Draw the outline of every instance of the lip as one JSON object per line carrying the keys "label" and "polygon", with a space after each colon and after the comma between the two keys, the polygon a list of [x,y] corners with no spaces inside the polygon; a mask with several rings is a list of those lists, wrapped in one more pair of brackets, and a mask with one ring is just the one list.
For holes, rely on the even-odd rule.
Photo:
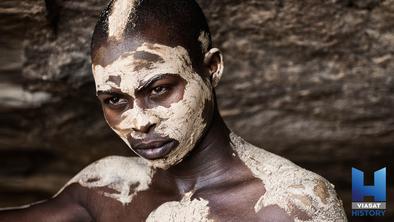
{"label": "lip", "polygon": [[133,145],[133,149],[136,153],[145,158],[151,160],[162,158],[164,157],[171,152],[173,148],[177,145],[175,140],[164,140],[166,141],[160,140],[162,141],[155,141],[143,142],[139,143],[134,146]]}

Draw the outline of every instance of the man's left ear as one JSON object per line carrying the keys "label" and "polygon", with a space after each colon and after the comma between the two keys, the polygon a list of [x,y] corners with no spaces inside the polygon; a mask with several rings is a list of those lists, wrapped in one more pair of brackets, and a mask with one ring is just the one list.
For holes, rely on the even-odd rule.
{"label": "man's left ear", "polygon": [[221,78],[223,71],[224,66],[222,53],[221,52],[218,48],[211,48],[205,55],[204,60],[204,64],[208,69],[211,80],[212,86],[215,87],[217,86]]}

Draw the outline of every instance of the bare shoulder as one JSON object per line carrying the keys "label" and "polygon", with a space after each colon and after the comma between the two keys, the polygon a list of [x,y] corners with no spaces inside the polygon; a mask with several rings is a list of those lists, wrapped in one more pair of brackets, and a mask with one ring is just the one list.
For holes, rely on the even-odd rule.
{"label": "bare shoulder", "polygon": [[317,174],[302,168],[288,160],[284,158],[257,147],[253,146],[234,134],[230,135],[232,145],[238,156],[252,172],[254,176],[262,180],[266,191],[256,204],[255,209],[256,213],[262,209],[269,206],[276,205],[283,209],[297,221],[347,221],[342,204],[335,191],[334,186],[324,178]]}
{"label": "bare shoulder", "polygon": [[92,163],[81,171],[69,181],[59,192],[60,194],[63,189],[73,184],[78,184],[89,189],[102,188],[109,188],[112,192],[105,193],[105,196],[113,198],[124,204],[129,203],[136,192],[143,190],[148,189],[153,173],[152,168],[147,165],[147,163],[140,158],[136,157],[109,156]]}

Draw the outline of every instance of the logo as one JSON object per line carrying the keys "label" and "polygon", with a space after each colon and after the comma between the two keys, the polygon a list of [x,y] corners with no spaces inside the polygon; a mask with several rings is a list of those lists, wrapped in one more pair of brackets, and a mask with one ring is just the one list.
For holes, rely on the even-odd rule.
{"label": "logo", "polygon": [[[355,168],[352,168],[352,216],[384,216],[386,208],[386,167],[374,172],[374,185],[364,185],[364,172]],[[365,202],[365,197],[373,198],[375,200],[372,202]]]}

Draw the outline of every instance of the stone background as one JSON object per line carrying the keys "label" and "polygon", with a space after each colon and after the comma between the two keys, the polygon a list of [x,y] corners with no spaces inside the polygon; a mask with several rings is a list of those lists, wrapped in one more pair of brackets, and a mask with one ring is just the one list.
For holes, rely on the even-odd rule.
{"label": "stone background", "polygon": [[[394,0],[317,0],[311,1],[281,0],[198,0],[209,19],[215,45],[223,50],[225,57],[225,74],[217,90],[221,112],[229,126],[237,133],[253,143],[290,159],[300,165],[324,176],[335,184],[349,214],[351,206],[351,166],[357,167],[369,174],[382,167],[388,167],[389,190],[388,197],[389,216],[382,219],[371,218],[367,221],[393,221],[394,197],[394,112]],[[0,203],[0,207],[19,205],[50,197],[75,173],[90,162],[106,155],[132,155],[127,147],[107,128],[95,97],[88,54],[92,29],[100,9],[106,4],[106,0],[0,0]],[[372,176],[366,175],[367,182],[373,180]]]}

